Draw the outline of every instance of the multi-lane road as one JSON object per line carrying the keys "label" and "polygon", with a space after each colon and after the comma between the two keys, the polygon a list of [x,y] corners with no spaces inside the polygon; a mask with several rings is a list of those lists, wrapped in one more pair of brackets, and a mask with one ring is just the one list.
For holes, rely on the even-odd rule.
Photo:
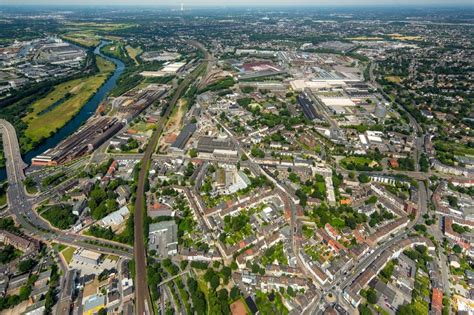
{"label": "multi-lane road", "polygon": [[16,132],[13,126],[6,120],[0,119],[0,131],[2,134],[8,181],[8,187],[7,194],[9,211],[15,218],[16,222],[22,226],[26,234],[40,239],[46,242],[52,241],[75,246],[79,246],[106,254],[112,254],[131,258],[132,248],[129,246],[109,241],[97,239],[59,230],[53,228],[34,211],[31,199],[27,195],[23,182],[25,178],[24,171],[26,164],[23,162]]}
{"label": "multi-lane road", "polygon": [[25,169],[26,165],[22,159],[16,132],[13,126],[5,120],[1,119],[0,122],[0,130],[3,136],[3,140],[4,152],[6,160],[6,168],[9,188],[7,192],[8,201],[10,208],[17,208],[22,210],[27,207],[27,197],[22,183],[25,178],[23,170]]}

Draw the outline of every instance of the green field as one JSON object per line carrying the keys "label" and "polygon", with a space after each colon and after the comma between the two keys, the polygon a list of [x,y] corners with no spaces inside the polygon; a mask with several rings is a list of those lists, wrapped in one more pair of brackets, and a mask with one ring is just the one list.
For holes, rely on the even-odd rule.
{"label": "green field", "polygon": [[136,59],[138,55],[139,55],[142,53],[142,49],[139,47],[135,48],[129,45],[128,45],[125,47],[128,54],[134,61],[137,66],[139,63],[137,59]]}
{"label": "green field", "polygon": [[67,263],[68,265],[72,259],[74,253],[76,249],[75,247],[67,247],[61,251],[61,253]]}
{"label": "green field", "polygon": [[440,162],[444,164],[451,165],[456,165],[459,157],[463,156],[468,157],[474,157],[474,148],[470,147],[465,144],[453,141],[451,142],[439,140],[434,141],[434,146],[436,150],[436,155]]}
{"label": "green field", "polygon": [[401,83],[403,79],[401,78],[403,77],[397,76],[386,76],[385,79],[390,82],[393,83]]}
{"label": "green field", "polygon": [[93,31],[91,30],[100,31],[110,31],[132,27],[134,26],[133,24],[119,23],[109,23],[83,22],[68,22],[64,23],[64,29],[75,30],[82,30]]}
{"label": "green field", "polygon": [[38,209],[38,213],[53,226],[59,229],[64,230],[71,228],[77,219],[77,216],[72,214],[72,206],[67,204],[55,204],[53,205],[40,206]]}
{"label": "green field", "polygon": [[51,243],[51,246],[57,250],[59,252],[60,252],[67,248],[67,246],[63,244],[59,243],[53,243],[55,242]]}
{"label": "green field", "polygon": [[55,86],[53,90],[43,98],[39,99],[31,105],[31,112],[22,119],[28,126],[24,134],[35,143],[39,142],[43,139],[49,137],[62,127],[78,113],[83,106],[97,91],[107,79],[114,68],[114,64],[98,56],[97,63],[100,73],[90,77],[77,79],[65,82]]}
{"label": "green field", "polygon": [[111,57],[116,58],[127,64],[128,63],[132,62],[132,60],[129,55],[128,51],[125,47],[123,43],[124,42],[117,41],[113,41],[115,42],[105,45],[101,48],[101,52],[106,55]]}
{"label": "green field", "polygon": [[153,129],[156,125],[152,123],[138,122],[140,123],[137,123],[132,126],[130,126],[130,129],[136,130],[136,131],[145,133],[146,132]]}
{"label": "green field", "polygon": [[95,32],[85,30],[87,31],[71,32],[67,33],[61,37],[64,39],[71,42],[76,43],[82,46],[89,47],[94,47],[100,44],[100,36],[98,36]]}

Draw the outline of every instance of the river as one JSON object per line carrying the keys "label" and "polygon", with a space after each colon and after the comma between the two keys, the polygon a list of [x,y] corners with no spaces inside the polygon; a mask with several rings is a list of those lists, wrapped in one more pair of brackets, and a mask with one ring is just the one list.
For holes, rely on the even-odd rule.
{"label": "river", "polygon": [[[94,53],[114,63],[116,67],[113,74],[99,89],[94,95],[81,109],[76,115],[53,135],[44,141],[34,149],[26,153],[23,157],[25,163],[30,164],[32,159],[36,156],[41,154],[47,150],[54,147],[77,130],[83,123],[93,115],[99,105],[104,99],[110,90],[115,87],[118,79],[124,70],[125,66],[120,60],[103,55],[100,51],[101,47],[107,44],[107,42],[103,41],[95,48]],[[6,179],[6,171],[3,167],[0,171],[0,182]]]}

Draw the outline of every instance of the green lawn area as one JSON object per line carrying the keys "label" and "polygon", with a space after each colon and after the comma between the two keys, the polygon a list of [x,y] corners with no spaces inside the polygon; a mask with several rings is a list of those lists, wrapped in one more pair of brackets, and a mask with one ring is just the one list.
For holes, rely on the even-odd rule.
{"label": "green lawn area", "polygon": [[31,187],[26,187],[27,192],[30,194],[36,194],[38,191],[37,187],[35,186]]}
{"label": "green lawn area", "polygon": [[69,229],[75,222],[77,220],[77,216],[73,215],[71,211],[72,211],[72,206],[63,204],[56,204],[52,205],[41,206],[38,210],[38,213],[45,219],[50,222],[52,226],[62,230]]}
{"label": "green lawn area", "polygon": [[25,186],[26,190],[29,194],[36,194],[38,191],[36,183],[32,178],[28,177],[23,181],[23,182]]}
{"label": "green lawn area", "polygon": [[59,243],[51,243],[52,247],[53,247],[59,252],[63,251],[66,247],[67,249],[67,246]]}
{"label": "green lawn area", "polygon": [[331,225],[336,228],[339,229],[341,229],[345,227],[345,221],[343,219],[336,217],[335,217],[331,219]]}
{"label": "green lawn area", "polygon": [[283,314],[285,315],[289,313],[282,301],[281,295],[279,293],[275,293],[275,298],[273,302],[269,300],[268,295],[260,291],[256,291],[256,303],[259,310],[261,314]]}
{"label": "green lawn area", "polygon": [[321,194],[325,194],[326,192],[326,187],[324,182],[317,182],[316,185],[317,189]]}
{"label": "green lawn area", "polygon": [[320,255],[321,254],[314,245],[306,245],[304,248],[305,253],[310,256],[313,261],[317,261],[321,263],[323,262],[323,260]]}
{"label": "green lawn area", "polygon": [[115,68],[114,64],[99,56],[97,56],[97,64],[101,72],[91,77],[72,80],[57,85],[49,94],[33,103],[31,106],[32,111],[22,119],[28,126],[25,132],[25,136],[29,138],[34,142],[39,142],[44,138],[48,137],[62,127],[77,114],[86,102],[91,98],[107,79],[109,75]]}
{"label": "green lawn area", "polygon": [[119,259],[119,257],[114,255],[109,255],[105,258],[108,259],[109,259],[113,261],[118,261]]}
{"label": "green lawn area", "polygon": [[361,165],[370,164],[373,160],[370,159],[365,157],[349,156],[351,157],[346,157],[341,160],[341,164],[345,166],[351,164]]}
{"label": "green lawn area", "polygon": [[7,195],[8,194],[4,193],[0,195],[0,207],[2,207],[6,205],[7,203]]}
{"label": "green lawn area", "polygon": [[343,158],[340,162],[340,164],[345,168],[351,170],[355,170],[364,171],[381,169],[380,165],[378,163],[374,163],[372,162],[377,162],[370,158],[362,156],[350,156]]}
{"label": "green lawn area", "polygon": [[75,247],[69,246],[71,247],[67,247],[60,252],[64,258],[67,263],[68,265],[72,259],[74,252],[76,249]]}
{"label": "green lawn area", "polygon": [[312,237],[314,234],[315,233],[313,228],[306,226],[308,225],[303,225],[303,231],[302,229],[303,235],[304,237],[308,239]]}

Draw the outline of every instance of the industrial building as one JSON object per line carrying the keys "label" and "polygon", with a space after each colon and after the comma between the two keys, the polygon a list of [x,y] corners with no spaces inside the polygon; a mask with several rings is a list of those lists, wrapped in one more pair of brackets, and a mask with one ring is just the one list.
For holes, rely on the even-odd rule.
{"label": "industrial building", "polygon": [[32,159],[32,165],[39,166],[53,166],[65,163],[90,153],[99,147],[123,128],[125,124],[131,121],[146,108],[166,93],[166,89],[161,86],[155,85],[150,85],[147,88],[136,93],[131,97],[126,95],[121,97],[124,101],[119,108],[117,117],[104,116],[96,115],[90,118],[83,127],[60,143],[55,147]]}
{"label": "industrial building", "polygon": [[167,89],[160,85],[155,85],[151,84],[142,90],[128,92],[120,97],[120,101],[113,101],[118,103],[118,114],[122,117],[122,121],[129,123],[136,117],[146,108],[165,95]]}
{"label": "industrial building", "polygon": [[230,139],[221,139],[210,137],[205,136],[200,138],[197,145],[197,150],[200,154],[207,155],[216,156],[233,157],[237,157],[238,152],[235,146]]}
{"label": "industrial building", "polygon": [[317,119],[317,113],[315,108],[314,105],[309,98],[305,93],[301,93],[297,98],[298,103],[301,107],[304,114],[307,119],[313,120]]}
{"label": "industrial building", "polygon": [[196,130],[197,128],[196,124],[193,123],[185,125],[176,139],[172,144],[170,147],[171,152],[177,154],[182,154],[184,153],[184,149],[187,143]]}
{"label": "industrial building", "polygon": [[246,63],[239,65],[234,65],[240,72],[237,77],[241,80],[249,80],[253,79],[260,78],[285,74],[286,72],[275,65],[267,61],[256,61],[252,62]]}
{"label": "industrial building", "polygon": [[97,148],[110,138],[124,126],[123,122],[119,122],[117,118],[105,117],[96,117],[87,121],[85,126],[80,129],[75,133],[63,141],[56,147],[47,151],[43,154],[32,159],[32,165],[43,166],[49,166],[61,164],[82,156],[91,152]]}

